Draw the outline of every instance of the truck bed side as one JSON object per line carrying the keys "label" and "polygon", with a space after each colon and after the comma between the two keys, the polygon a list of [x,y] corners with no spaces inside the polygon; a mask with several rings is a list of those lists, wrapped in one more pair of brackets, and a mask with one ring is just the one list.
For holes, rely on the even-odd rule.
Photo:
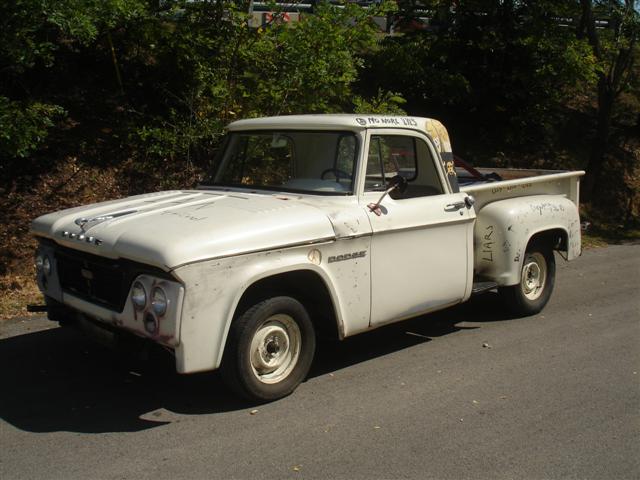
{"label": "truck bed side", "polygon": [[[502,286],[518,284],[524,254],[533,239],[548,242],[551,248],[565,252],[568,261],[581,254],[581,237],[578,208],[579,196],[579,178],[584,172],[567,172],[551,173],[535,171],[500,171],[501,177],[510,174],[521,178],[463,186],[461,190],[474,197],[477,219],[474,231],[474,273],[477,278],[493,281]],[[537,175],[527,177],[526,173]]]}
{"label": "truck bed side", "polygon": [[[489,171],[497,173],[503,177],[508,179],[494,182],[478,183],[462,186],[461,190],[475,197],[476,203],[476,208],[478,212],[486,205],[495,201],[531,195],[561,195],[571,200],[577,207],[579,203],[579,177],[584,175],[584,171],[561,172],[545,170],[503,169],[493,169]],[[484,168],[478,170],[483,173]]]}

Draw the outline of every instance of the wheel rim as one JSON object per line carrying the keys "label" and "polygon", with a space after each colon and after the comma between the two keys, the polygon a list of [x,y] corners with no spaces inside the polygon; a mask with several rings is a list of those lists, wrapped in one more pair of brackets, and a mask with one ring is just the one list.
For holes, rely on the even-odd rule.
{"label": "wheel rim", "polygon": [[547,273],[547,264],[544,257],[541,253],[535,252],[533,253],[528,253],[525,257],[522,272],[521,285],[524,296],[530,300],[537,300],[542,294],[545,286]]}
{"label": "wheel rim", "polygon": [[251,342],[251,366],[253,373],[260,382],[268,384],[278,383],[287,377],[297,364],[300,352],[301,340],[300,328],[291,316],[284,314],[278,314],[270,317],[256,330]]}

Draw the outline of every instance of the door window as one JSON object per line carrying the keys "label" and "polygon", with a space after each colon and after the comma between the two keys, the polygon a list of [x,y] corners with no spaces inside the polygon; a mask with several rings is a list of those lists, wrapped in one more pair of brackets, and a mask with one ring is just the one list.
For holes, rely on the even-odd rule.
{"label": "door window", "polygon": [[370,140],[365,181],[365,191],[383,191],[389,180],[398,174],[408,181],[407,189],[401,198],[411,198],[445,193],[428,146],[422,139],[411,136],[395,135],[373,135]]}

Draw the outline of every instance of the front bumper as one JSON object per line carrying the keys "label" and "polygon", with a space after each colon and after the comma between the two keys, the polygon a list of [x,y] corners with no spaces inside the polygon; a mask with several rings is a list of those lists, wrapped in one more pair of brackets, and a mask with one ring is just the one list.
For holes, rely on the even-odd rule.
{"label": "front bumper", "polygon": [[[165,272],[131,262],[106,259],[63,248],[51,242],[41,242],[37,254],[42,258],[47,257],[51,267],[48,273],[42,269],[38,270],[38,285],[45,296],[64,306],[82,314],[89,318],[132,333],[168,347],[175,349],[180,345],[180,329],[182,306],[184,298],[184,287]],[[162,315],[158,315],[151,306],[150,293],[157,287],[164,289],[167,300],[167,309]],[[141,308],[135,308],[131,300],[132,284],[137,281],[141,283],[147,293],[147,303]]]}

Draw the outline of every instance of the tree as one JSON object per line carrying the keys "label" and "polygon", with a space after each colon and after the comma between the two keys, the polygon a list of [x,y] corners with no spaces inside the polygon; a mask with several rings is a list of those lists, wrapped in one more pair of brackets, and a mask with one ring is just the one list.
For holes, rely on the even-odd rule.
{"label": "tree", "polygon": [[[578,32],[578,37],[586,37],[598,62],[597,72],[597,122],[595,138],[587,167],[587,174],[582,186],[583,197],[588,200],[592,198],[603,168],[604,160],[610,144],[611,126],[615,103],[622,92],[629,88],[640,29],[639,15],[635,8],[635,0],[610,0],[602,1],[580,0],[582,15]],[[596,27],[596,14],[604,14],[610,18],[611,28],[599,31]]]}
{"label": "tree", "polygon": [[17,159],[28,157],[45,142],[49,131],[65,112],[65,108],[50,98],[54,96],[61,97],[60,92],[51,95],[48,82],[42,80],[50,76],[64,53],[77,53],[78,49],[92,44],[100,36],[129,19],[143,14],[147,9],[145,0],[16,0],[0,3],[0,155],[5,161],[0,167],[8,169]]}
{"label": "tree", "polygon": [[[422,15],[430,18],[428,28],[411,31],[386,39],[381,50],[370,59],[371,70],[367,74],[363,83],[399,92],[407,99],[407,109],[416,114],[436,115],[446,120],[458,138],[467,139],[472,151],[511,149],[517,152],[550,149],[561,135],[560,125],[566,116],[565,107],[567,100],[593,80],[594,59],[587,42],[577,38],[572,30],[561,25],[560,19],[575,16],[579,11],[572,1],[532,0],[515,1],[481,0],[454,2],[447,0],[421,1]],[[419,6],[416,1],[404,1],[401,16],[416,17]]]}
{"label": "tree", "polygon": [[[362,53],[377,48],[379,30],[372,18],[376,12],[386,12],[385,4],[365,9],[348,2],[341,6],[319,1],[313,13],[290,25],[275,19],[261,28],[249,28],[248,2],[224,0],[18,0],[0,3],[0,157],[0,176],[12,182],[17,171],[43,172],[65,156],[112,164],[132,158],[145,164],[133,178],[154,178],[145,186],[168,187],[193,178],[191,166],[205,167],[212,158],[225,125],[238,118],[280,114],[349,111],[369,104],[354,93],[353,86],[363,67]],[[382,91],[374,101],[377,111],[396,107],[398,97]],[[190,179],[180,177],[186,169]]]}
{"label": "tree", "polygon": [[143,40],[142,56],[151,67],[140,65],[137,82],[145,85],[146,93],[157,99],[155,109],[140,109],[146,114],[145,123],[138,130],[138,137],[154,159],[185,159],[200,163],[209,161],[225,124],[236,119],[268,115],[341,112],[373,107],[378,111],[398,110],[397,105],[403,101],[396,95],[375,91],[372,103],[357,96],[353,89],[363,67],[362,55],[377,48],[379,30],[372,18],[376,12],[385,12],[388,7],[383,5],[367,10],[349,2],[340,7],[324,2],[316,4],[313,15],[306,15],[294,23],[279,22],[276,14],[273,21],[260,28],[249,28],[247,12],[230,2],[173,2],[174,8],[169,27],[162,33],[151,32],[151,38]]}

